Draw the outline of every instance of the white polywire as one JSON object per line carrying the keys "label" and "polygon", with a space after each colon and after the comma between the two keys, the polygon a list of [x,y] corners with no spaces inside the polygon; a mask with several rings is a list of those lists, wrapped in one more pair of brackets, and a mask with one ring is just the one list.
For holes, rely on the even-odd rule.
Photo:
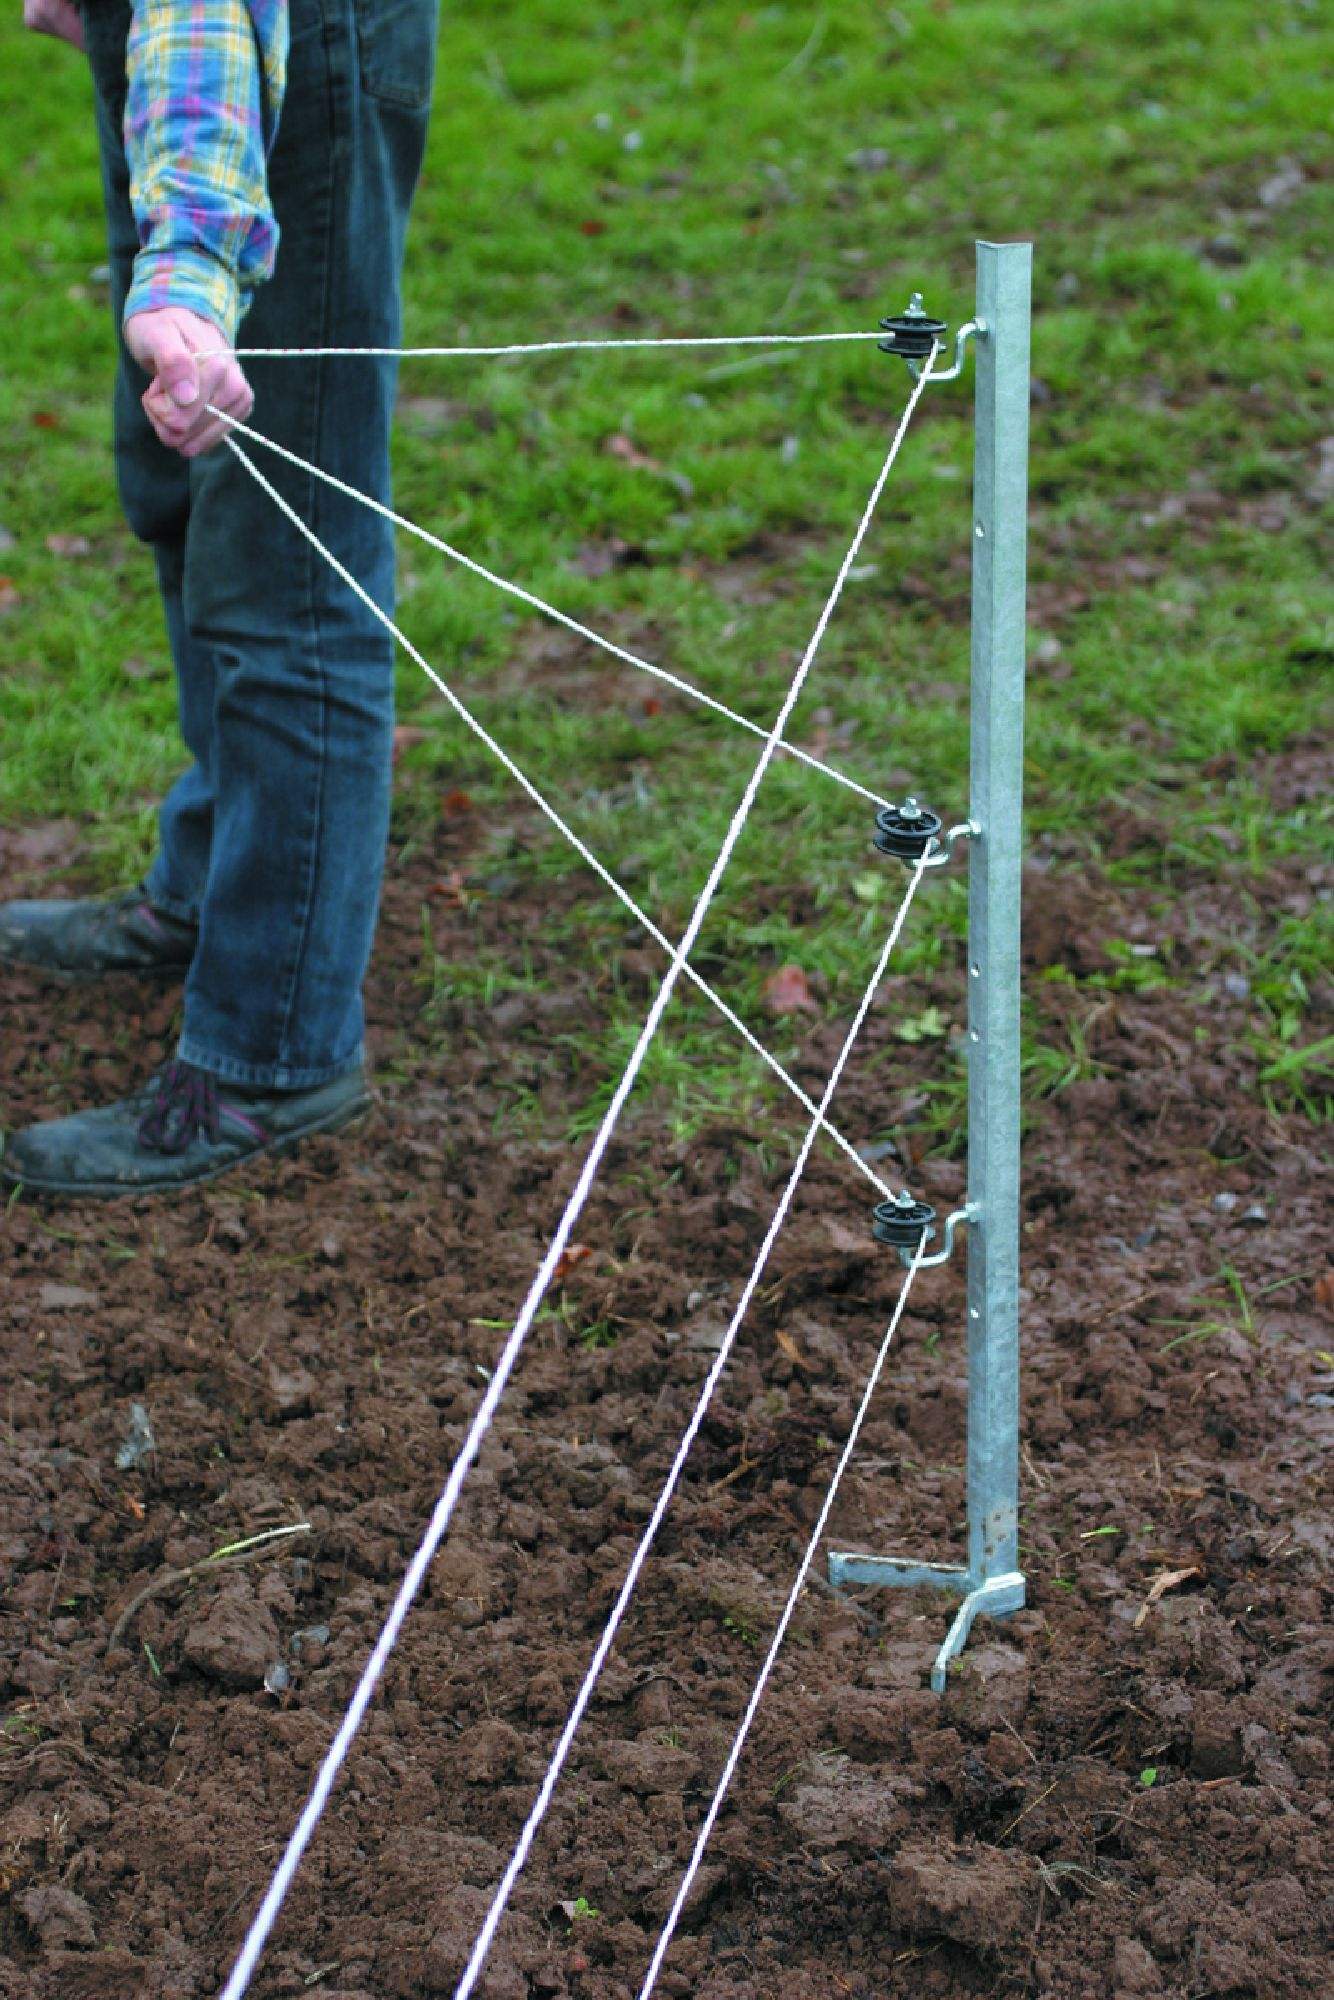
{"label": "white polywire", "polygon": [[923,1232],[907,1272],[851,1428],[767,1654],[703,1822],[692,1853],[638,1995],[638,2000],[649,2000],[701,1864],[710,1837],[813,1562],[888,1356],[928,1239]]}
{"label": "white polywire", "polygon": [[708,1373],[661,1490],[550,1761],[543,1782],[481,1928],[454,2000],[468,2000],[480,1975],[512,1889],[527,1860],[577,1732],[691,1450],[801,1180],[824,1113],[835,1092],[887,968],[923,874],[924,857],[917,864],[878,961],[826,1083],[817,1116],[811,1122],[714,1361]]}
{"label": "white polywire", "polygon": [[[516,781],[523,791],[670,958],[676,947],[477,719],[396,624],[309,529],[242,450],[228,438],[232,451],[264,490],[415,661],[450,704],[456,714]],[[809,1114],[816,1111],[813,1099],[695,968],[686,963],[684,973]],[[824,1132],[883,1197],[890,1198],[891,1190],[846,1136],[826,1120]]]}
{"label": "white polywire", "polygon": [[462,1486],[480,1448],[530,1329],[583,1208],[622,1111],[748,817],[753,801],[798,699],[931,373],[929,359],[913,390],[834,583],[763,750],[749,778],[720,849],[586,1157],[575,1184],[434,1509],[425,1534],[411,1562],[260,1907],[252,1921],[220,2000],[242,2000],[265,1944],[427,1570],[452,1519]]}
{"label": "white polywire", "polygon": [[[626,649],[511,580],[506,579],[425,528],[233,417],[229,419],[232,429],[349,498],[354,499],[404,531],[408,532],[472,573],[604,651],[663,682],[761,739],[767,738],[769,731],[674,673]],[[858,782],[794,744],[783,742],[779,746],[786,754],[823,773],[872,804],[882,807],[890,803]],[[216,415],[225,414],[209,405],[205,406]]]}
{"label": "white polywire", "polygon": [[517,356],[565,352],[629,349],[705,349],[726,346],[797,346],[885,340],[884,330],[796,334],[722,335],[695,337],[580,339],[497,345],[426,346],[393,348],[375,347],[227,348],[208,351],[212,354],[225,353],[240,358],[444,358]]}

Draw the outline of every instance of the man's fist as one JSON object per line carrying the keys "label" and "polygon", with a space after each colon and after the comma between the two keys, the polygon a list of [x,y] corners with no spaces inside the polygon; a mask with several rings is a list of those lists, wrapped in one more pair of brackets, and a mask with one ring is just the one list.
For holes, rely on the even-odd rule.
{"label": "man's fist", "polygon": [[245,421],[253,408],[253,393],[237,361],[226,349],[224,337],[210,321],[180,306],[133,314],[124,324],[125,339],[133,357],[152,378],[141,403],[160,441],[189,459],[209,450],[224,436],[230,425],[207,409],[210,403],[228,416]]}
{"label": "man's fist", "polygon": [[81,15],[72,0],[24,0],[23,19],[27,29],[63,40],[82,52],[85,47],[84,31]]}

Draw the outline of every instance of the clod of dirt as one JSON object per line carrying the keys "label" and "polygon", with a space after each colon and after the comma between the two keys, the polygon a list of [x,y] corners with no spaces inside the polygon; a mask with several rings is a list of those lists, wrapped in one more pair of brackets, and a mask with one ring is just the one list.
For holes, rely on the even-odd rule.
{"label": "clod of dirt", "polygon": [[266,1673],[280,1646],[276,1623],[267,1608],[255,1600],[247,1585],[243,1591],[231,1591],[214,1599],[204,1616],[188,1629],[183,1645],[184,1659],[208,1677],[236,1689],[262,1687]]}
{"label": "clod of dirt", "polygon": [[832,1781],[802,1784],[778,1805],[779,1816],[807,1850],[821,1854],[842,1847],[882,1849],[900,1837],[910,1818],[902,1794],[922,1796],[922,1788],[910,1780],[888,1778],[883,1771],[869,1772],[859,1769],[838,1775]]}
{"label": "clod of dirt", "polygon": [[97,1942],[92,1911],[82,1897],[58,1885],[51,1884],[32,1887],[17,1900],[21,1914],[40,1940],[43,1950],[49,1953],[67,1948],[93,1949]]}
{"label": "clod of dirt", "polygon": [[1032,1928],[1032,1867],[1020,1858],[996,1850],[956,1848],[943,1844],[905,1846],[898,1851],[890,1871],[889,1898],[891,1919],[896,1928],[913,1937],[940,1937],[978,1951],[991,1951],[1016,1940]]}
{"label": "clod of dirt", "polygon": [[[476,1936],[485,1917],[490,1901],[486,1893],[472,1886],[458,1885],[451,1893],[443,1922],[420,1955],[412,1955],[397,1967],[389,1990],[397,2000],[417,2000],[417,1996],[453,1993],[465,1969]],[[530,1987],[508,1941],[497,1940],[476,1989],[480,2000],[528,2000]],[[506,1923],[511,1935],[527,1933],[532,1928],[512,1914]]]}
{"label": "clod of dirt", "polygon": [[1121,1939],[1115,1944],[1113,1958],[1113,2000],[1146,2000],[1163,1992],[1163,1978],[1158,1966],[1144,1946],[1134,1939]]}
{"label": "clod of dirt", "polygon": [[687,1752],[669,1745],[647,1741],[613,1740],[599,1747],[598,1758],[607,1777],[641,1796],[682,1791],[698,1777],[699,1761]]}
{"label": "clod of dirt", "polygon": [[[164,1992],[184,1990],[179,1985],[173,1988],[153,1980],[154,1967],[125,1949],[112,1946],[89,1956],[65,1950],[51,1955],[47,1976],[50,1982],[41,1991],[58,1995],[60,2000],[159,2000]],[[25,2000],[32,1987],[16,1983],[11,1987],[4,1983],[4,1964],[0,1961],[0,1995],[5,2000]]]}
{"label": "clod of dirt", "polygon": [[1241,1723],[1227,1702],[1206,1693],[1197,1700],[1192,1717],[1190,1748],[1190,1767],[1195,1774],[1207,1780],[1238,1775],[1246,1768],[1247,1756],[1243,1744]]}
{"label": "clod of dirt", "polygon": [[491,1718],[478,1724],[461,1738],[457,1746],[458,1768],[468,1783],[498,1783],[514,1776],[524,1753],[524,1742],[518,1731],[503,1721]]}
{"label": "clod of dirt", "polygon": [[1018,1727],[1029,1701],[1029,1671],[1023,1654],[1010,1647],[987,1643],[968,1653],[950,1676],[941,1710],[946,1721],[968,1733],[984,1734],[1007,1724]]}
{"label": "clod of dirt", "polygon": [[311,1414],[317,1384],[310,1372],[299,1365],[285,1368],[272,1361],[267,1370],[267,1398],[272,1414],[281,1421]]}

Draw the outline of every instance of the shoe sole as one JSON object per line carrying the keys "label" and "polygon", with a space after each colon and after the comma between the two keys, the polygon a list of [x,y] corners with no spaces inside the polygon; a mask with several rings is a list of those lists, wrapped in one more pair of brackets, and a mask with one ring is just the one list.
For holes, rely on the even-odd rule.
{"label": "shoe sole", "polygon": [[288,1155],[308,1139],[343,1131],[363,1119],[373,1106],[370,1096],[351,1106],[329,1114],[325,1119],[242,1155],[206,1173],[201,1173],[186,1181],[155,1184],[112,1182],[62,1182],[40,1181],[9,1173],[0,1156],[0,1178],[12,1192],[70,1199],[100,1199],[187,1194],[191,1189],[217,1180],[256,1161]]}
{"label": "shoe sole", "polygon": [[189,970],[189,963],[167,966],[134,968],[124,967],[109,967],[97,970],[68,968],[49,965],[13,956],[0,950],[0,968],[29,972],[62,985],[72,986],[94,984],[104,980],[137,980],[163,983],[184,982]]}

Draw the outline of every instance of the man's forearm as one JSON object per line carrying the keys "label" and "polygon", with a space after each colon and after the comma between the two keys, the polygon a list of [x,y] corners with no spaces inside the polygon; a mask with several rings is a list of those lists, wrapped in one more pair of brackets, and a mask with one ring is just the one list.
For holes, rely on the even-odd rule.
{"label": "man's forearm", "polygon": [[234,339],[247,294],[272,273],[279,238],[267,190],[266,157],[276,131],[285,82],[288,35],[288,0],[135,0],[127,51],[127,96],[124,136],[131,177],[130,195],[141,243],[124,316],[184,306],[217,325],[228,340]]}

